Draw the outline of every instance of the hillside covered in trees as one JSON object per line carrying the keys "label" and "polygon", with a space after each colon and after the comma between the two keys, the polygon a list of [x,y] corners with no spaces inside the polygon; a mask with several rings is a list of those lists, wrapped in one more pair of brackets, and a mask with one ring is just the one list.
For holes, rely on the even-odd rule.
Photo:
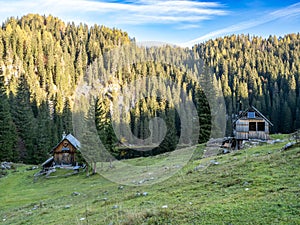
{"label": "hillside covered in trees", "polygon": [[[289,133],[300,128],[300,77],[300,33],[296,34],[290,34],[283,37],[270,36],[267,40],[260,37],[251,37],[248,35],[234,35],[209,41],[205,43],[195,46],[196,50],[207,65],[213,68],[214,74],[221,82],[224,96],[226,99],[226,107],[229,116],[239,111],[239,104],[236,104],[241,101],[243,108],[247,108],[249,104],[254,106],[270,119],[274,125],[271,131],[276,132]],[[228,129],[230,126],[230,121],[228,120]]]}
{"label": "hillside covered in trees", "polygon": [[130,42],[128,34],[119,30],[96,25],[90,28],[86,25],[66,24],[57,18],[29,14],[20,19],[10,18],[2,25],[0,31],[1,105],[0,120],[1,124],[0,137],[0,160],[22,161],[26,163],[39,163],[46,158],[49,151],[61,138],[63,131],[72,132],[72,97],[78,78],[82,77],[88,64],[112,46],[118,46]]}
{"label": "hillside covered in trees", "polygon": [[[75,112],[74,103],[76,96],[75,91],[83,77],[99,82],[101,89],[87,114],[80,114],[85,124],[96,121],[97,131],[106,148],[118,155],[123,154],[116,147],[118,141],[132,142],[127,138],[123,140],[118,140],[112,128],[113,123],[127,123],[134,135],[141,139],[146,139],[150,136],[148,128],[150,119],[157,116],[166,120],[167,130],[165,139],[155,150],[155,154],[175,149],[182,131],[182,122],[175,106],[181,102],[191,102],[195,104],[199,119],[199,134],[196,138],[196,142],[204,142],[210,137],[211,123],[210,105],[197,81],[200,77],[209,81],[215,86],[222,89],[225,100],[227,116],[226,136],[231,134],[231,123],[234,116],[240,109],[240,104],[244,109],[251,103],[274,123],[273,132],[291,132],[300,127],[300,99],[299,56],[300,34],[291,34],[281,38],[271,36],[267,39],[242,35],[234,35],[209,41],[195,46],[192,50],[165,46],[157,48],[138,48],[126,32],[97,25],[90,27],[86,25],[70,23],[66,24],[57,18],[50,16],[42,16],[30,14],[19,19],[10,18],[1,26],[0,35],[0,161],[21,161],[27,163],[39,163],[46,159],[49,151],[60,139],[63,131],[69,132],[78,131],[78,124],[74,127],[72,116]],[[124,92],[126,86],[131,85],[134,81],[147,76],[155,77],[152,87],[140,82],[134,94],[135,102],[128,102],[132,107],[125,116],[125,110],[112,110],[110,103],[114,100],[134,93]],[[203,67],[210,71],[205,73],[193,63],[197,61],[205,62]],[[90,141],[89,133],[94,132],[87,127],[81,126],[85,130],[84,139]],[[158,142],[159,136],[152,135],[147,145],[151,145]],[[181,144],[194,144],[193,140],[186,137]],[[114,48],[123,48],[121,52],[113,52]],[[181,114],[192,115],[191,111],[186,110]],[[146,96],[143,90],[147,90],[151,95]],[[134,54],[136,59],[127,59]],[[152,127],[158,127],[156,123],[151,123]],[[182,97],[181,92],[186,93],[186,97]],[[135,46],[128,49],[127,45]],[[111,111],[116,112],[112,116]],[[161,93],[157,93],[158,88]]]}

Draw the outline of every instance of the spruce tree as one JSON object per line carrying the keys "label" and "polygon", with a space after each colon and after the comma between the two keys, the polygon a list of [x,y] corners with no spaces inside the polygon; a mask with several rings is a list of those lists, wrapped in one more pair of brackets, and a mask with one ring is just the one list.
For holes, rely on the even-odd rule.
{"label": "spruce tree", "polygon": [[[96,99],[95,120],[96,126],[98,133],[100,139],[103,145],[108,152],[115,154],[117,150],[116,148],[117,142],[117,138],[114,131],[111,119],[109,106],[110,104],[108,99],[101,96],[100,96]],[[108,154],[107,157],[109,158]]]}
{"label": "spruce tree", "polygon": [[203,91],[198,87],[196,90],[196,105],[198,113],[199,123],[200,129],[199,133],[199,137],[198,142],[201,143],[207,142],[209,138],[211,133],[211,119],[212,121],[211,113],[210,109],[209,104]]}
{"label": "spruce tree", "polygon": [[283,133],[291,133],[293,130],[293,126],[292,113],[290,108],[287,103],[286,101],[283,105],[282,110],[282,122],[281,124],[282,128],[281,128]]}
{"label": "spruce tree", "polygon": [[81,144],[82,149],[81,151],[84,157],[87,162],[91,167],[93,172],[91,173],[95,174],[97,171],[97,163],[102,161],[103,162],[101,144],[100,140],[98,136],[95,121],[95,103],[92,101],[90,104],[87,114],[84,119],[85,121],[85,125]]}
{"label": "spruce tree", "polygon": [[16,128],[11,115],[10,112],[9,102],[6,93],[4,81],[4,78],[2,70],[0,70],[0,161],[16,161],[18,160],[18,156],[15,147],[16,149],[16,139],[17,141],[16,132]]}
{"label": "spruce tree", "polygon": [[73,132],[72,115],[72,111],[69,99],[67,98],[64,104],[64,107],[62,113],[62,117],[63,129],[68,135],[68,133],[72,133]]}
{"label": "spruce tree", "polygon": [[37,162],[40,163],[47,159],[48,155],[48,154],[53,146],[51,140],[52,142],[52,136],[51,127],[53,126],[52,121],[53,120],[50,120],[49,108],[47,103],[46,102],[42,102],[39,108],[39,112],[37,118],[37,122],[36,143],[36,154]]}
{"label": "spruce tree", "polygon": [[34,117],[31,105],[30,98],[30,93],[28,84],[26,78],[23,73],[19,79],[19,85],[17,89],[17,93],[15,99],[13,115],[13,118],[16,125],[17,131],[19,137],[18,144],[18,149],[20,153],[21,161],[28,163],[39,163],[37,158],[36,151],[35,141],[36,135],[36,120]]}

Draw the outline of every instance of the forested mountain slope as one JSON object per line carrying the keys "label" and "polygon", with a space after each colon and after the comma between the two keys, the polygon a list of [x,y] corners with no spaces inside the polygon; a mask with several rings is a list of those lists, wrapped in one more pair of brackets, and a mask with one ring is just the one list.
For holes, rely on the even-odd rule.
{"label": "forested mountain slope", "polygon": [[63,131],[72,132],[71,108],[72,96],[78,80],[85,72],[87,65],[104,52],[113,47],[122,45],[130,42],[128,34],[117,29],[110,29],[103,26],[97,26],[89,27],[85,25],[66,24],[57,18],[50,16],[46,17],[30,14],[19,19],[9,18],[2,26],[0,30],[0,48],[1,100],[1,125],[0,160],[23,161],[29,163],[38,163],[47,157],[47,153],[60,139]]}
{"label": "forested mountain slope", "polygon": [[[156,76],[158,86],[163,94],[172,98],[171,102],[154,96],[142,99],[134,103],[129,115],[124,121],[130,125],[132,133],[142,139],[147,138],[149,121],[154,116],[168,118],[167,124],[169,131],[163,144],[157,152],[165,152],[173,149],[180,134],[180,120],[173,107],[183,99],[177,94],[184,90],[187,94],[187,100],[194,102],[198,113],[200,125],[198,142],[205,142],[210,135],[211,124],[208,104],[195,76],[190,69],[195,66],[190,62],[203,61],[212,71],[204,74],[206,79],[218,87],[222,87],[227,111],[227,135],[231,134],[231,119],[240,109],[240,104],[244,109],[251,103],[274,123],[273,132],[290,132],[300,127],[299,65],[299,52],[300,34],[291,34],[281,38],[271,36],[267,39],[242,35],[235,35],[213,40],[194,46],[193,50],[164,46],[157,48],[145,48],[136,46],[125,52],[125,59],[117,56],[110,50],[134,43],[125,32],[96,25],[90,27],[82,24],[66,23],[52,16],[43,16],[30,14],[19,19],[9,18],[0,28],[0,124],[0,161],[22,161],[26,163],[39,163],[47,158],[47,153],[60,139],[63,131],[73,132],[72,116],[75,90],[84,75],[95,74],[105,91],[109,85],[114,85],[121,90],[128,84],[144,76]],[[97,129],[104,143],[114,152],[117,141],[112,134],[109,106],[111,98],[120,98],[120,93],[115,92],[108,96],[100,91],[95,107]],[[126,57],[130,55],[147,55],[147,60],[129,61]],[[159,79],[173,81],[171,86],[159,86]],[[203,77],[202,70],[195,74]],[[111,75],[104,77],[109,71]],[[104,137],[114,137],[109,140]],[[149,91],[155,90],[154,86]],[[191,113],[187,110],[184,114]],[[141,97],[146,96],[135,94]]]}
{"label": "forested mountain slope", "polygon": [[299,94],[300,86],[300,33],[297,34],[290,34],[283,37],[270,36],[267,40],[260,37],[245,35],[234,35],[209,41],[195,46],[196,50],[200,56],[213,70],[217,78],[221,81],[224,95],[226,99],[228,116],[238,112],[239,100],[245,109],[250,104],[257,108],[272,121],[274,125],[272,132],[279,132],[288,133],[300,128],[300,98]]}

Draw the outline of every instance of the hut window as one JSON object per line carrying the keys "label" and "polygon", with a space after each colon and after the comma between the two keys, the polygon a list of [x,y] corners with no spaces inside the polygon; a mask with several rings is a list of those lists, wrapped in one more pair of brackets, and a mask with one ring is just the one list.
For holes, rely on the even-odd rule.
{"label": "hut window", "polygon": [[71,150],[67,147],[64,147],[63,146],[62,151],[68,151]]}
{"label": "hut window", "polygon": [[258,122],[257,127],[258,127],[258,131],[265,131],[265,122]]}
{"label": "hut window", "polygon": [[249,131],[256,131],[256,122],[249,122]]}
{"label": "hut window", "polygon": [[255,112],[248,112],[248,118],[253,119],[255,118]]}

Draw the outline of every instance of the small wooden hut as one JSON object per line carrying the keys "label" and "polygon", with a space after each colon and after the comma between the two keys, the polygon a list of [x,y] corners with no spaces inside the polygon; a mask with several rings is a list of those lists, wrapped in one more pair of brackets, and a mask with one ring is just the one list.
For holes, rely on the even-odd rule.
{"label": "small wooden hut", "polygon": [[267,140],[270,138],[269,135],[270,126],[274,125],[260,112],[253,106],[252,106],[247,109],[247,110],[243,111],[233,123],[233,133],[237,143],[236,148],[240,148],[243,140],[251,140],[256,139],[263,140]]}
{"label": "small wooden hut", "polygon": [[62,139],[51,151],[52,157],[45,161],[42,165],[45,169],[45,167],[50,167],[54,165],[60,165],[75,166],[77,162],[76,161],[76,155],[79,153],[80,149],[80,142],[71,134],[65,135],[65,133],[64,132]]}

